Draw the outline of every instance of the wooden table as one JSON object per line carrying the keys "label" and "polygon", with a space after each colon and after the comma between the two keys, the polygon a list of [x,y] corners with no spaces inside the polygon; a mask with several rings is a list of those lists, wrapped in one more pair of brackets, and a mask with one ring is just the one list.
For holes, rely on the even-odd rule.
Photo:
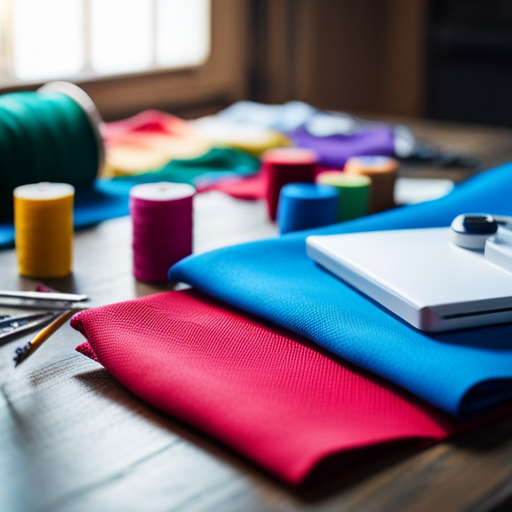
{"label": "wooden table", "polygon": [[[363,464],[329,486],[293,491],[237,454],[198,431],[151,408],[123,388],[99,365],[73,351],[83,341],[82,336],[66,325],[16,371],[12,368],[13,351],[25,338],[0,346],[0,511],[4,512],[205,511],[394,511],[486,511],[512,495],[512,416],[422,451],[405,454],[402,450],[375,464]],[[172,288],[174,284],[155,286],[136,282],[131,275],[130,223],[128,217],[107,222],[76,235],[74,276],[45,282],[56,289],[89,294],[96,306],[137,297]],[[238,201],[214,192],[196,198],[195,252],[274,235],[276,228],[267,220],[264,204]],[[417,121],[409,123],[427,139],[454,147],[465,145],[485,161],[496,163],[512,158],[512,130],[461,127]],[[37,281],[18,276],[14,251],[0,252],[0,289],[33,289]]]}

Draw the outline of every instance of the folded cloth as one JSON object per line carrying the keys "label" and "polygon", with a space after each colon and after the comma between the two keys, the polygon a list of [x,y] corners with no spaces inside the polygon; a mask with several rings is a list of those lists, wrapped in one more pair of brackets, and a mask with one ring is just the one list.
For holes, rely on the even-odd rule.
{"label": "folded cloth", "polygon": [[329,168],[342,169],[348,159],[354,156],[394,156],[394,133],[392,129],[386,127],[367,129],[348,134],[335,134],[323,136],[314,135],[308,130],[307,126],[301,126],[288,135],[298,147],[311,149],[317,152],[320,166]]}
{"label": "folded cloth", "polygon": [[167,292],[135,300],[84,311],[74,316],[71,323],[88,340],[76,350],[98,361],[120,382],[139,397],[156,407],[194,425],[230,446],[285,481],[295,485],[300,483],[320,460],[332,454],[400,440],[414,440],[423,445],[473,426],[452,419],[400,389],[325,353],[307,340],[226,306],[193,290]]}
{"label": "folded cloth", "polygon": [[307,257],[305,251],[305,237],[311,234],[321,235],[378,230],[449,226],[454,217],[463,212],[489,212],[497,214],[512,214],[512,164],[507,164],[476,177],[458,186],[447,196],[433,201],[401,208],[321,229],[290,234],[279,238],[231,247],[184,259],[171,268],[170,277],[190,284],[224,301],[304,336],[354,364],[392,381],[438,407],[456,416],[471,418],[512,398],[512,324],[507,324],[434,334],[419,332],[324,270]]}
{"label": "folded cloth", "polygon": [[217,180],[203,180],[201,176],[195,184],[198,192],[204,192],[214,190],[222,192],[234,198],[245,200],[256,200],[265,198],[267,190],[267,178],[263,171],[253,176],[237,177],[223,177]]}
{"label": "folded cloth", "polygon": [[208,151],[211,147],[211,142],[195,132],[190,122],[167,113],[156,110],[146,110],[128,119],[102,124],[102,135],[106,145],[106,163],[103,176],[129,176],[156,170],[175,158],[194,158]]}
{"label": "folded cloth", "polygon": [[125,181],[141,183],[158,182],[165,181],[194,184],[195,179],[205,174],[229,172],[231,175],[235,174],[241,176],[254,175],[260,167],[260,161],[256,158],[240,150],[229,148],[213,148],[205,154],[193,159],[174,159],[157,171],[136,175],[138,176],[120,176],[113,178],[113,181]]}
{"label": "folded cloth", "polygon": [[244,124],[285,132],[292,131],[307,122],[319,110],[303,102],[297,101],[291,101],[283,104],[269,105],[245,100],[241,100],[218,112],[217,117],[230,122],[240,124]]}
{"label": "folded cloth", "polygon": [[221,116],[207,116],[191,121],[191,123],[197,135],[205,138],[215,145],[237,149],[258,157],[267,150],[278,147],[291,146],[291,140],[282,132],[265,128],[264,127],[244,122],[234,122]]}
{"label": "folded cloth", "polygon": [[[93,188],[76,190],[74,206],[74,228],[79,229],[94,225],[102,221],[128,215],[129,213],[129,191],[132,186],[137,184],[132,181],[126,181],[117,183],[111,180],[96,180]],[[0,223],[0,249],[12,247],[14,243],[14,227],[12,223]]]}

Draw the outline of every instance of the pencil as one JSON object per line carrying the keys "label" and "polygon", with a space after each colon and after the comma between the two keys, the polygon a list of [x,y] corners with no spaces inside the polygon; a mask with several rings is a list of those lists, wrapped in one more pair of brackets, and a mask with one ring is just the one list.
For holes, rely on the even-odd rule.
{"label": "pencil", "polygon": [[31,355],[36,350],[76,312],[67,310],[62,312],[60,315],[47,326],[39,332],[36,335],[32,340],[22,347],[18,347],[15,352],[14,362],[16,367]]}

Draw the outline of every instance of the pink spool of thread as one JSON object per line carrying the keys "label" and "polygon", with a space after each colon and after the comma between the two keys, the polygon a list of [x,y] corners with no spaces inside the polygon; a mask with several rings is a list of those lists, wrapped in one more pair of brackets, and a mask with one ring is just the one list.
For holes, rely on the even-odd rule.
{"label": "pink spool of thread", "polygon": [[164,182],[137,185],[130,190],[130,211],[133,229],[133,274],[140,281],[167,281],[168,270],[173,264],[192,253],[193,197],[196,191],[192,185]]}
{"label": "pink spool of thread", "polygon": [[269,215],[274,220],[276,216],[278,202],[281,189],[284,185],[294,182],[309,183],[314,183],[317,164],[317,156],[315,152],[309,149],[295,148],[278,148],[267,151],[262,157],[263,165],[263,172],[267,178],[267,191],[266,196]]}

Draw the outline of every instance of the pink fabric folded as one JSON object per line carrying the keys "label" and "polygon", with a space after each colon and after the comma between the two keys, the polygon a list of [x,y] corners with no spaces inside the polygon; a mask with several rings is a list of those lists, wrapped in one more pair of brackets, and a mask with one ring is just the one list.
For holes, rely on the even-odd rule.
{"label": "pink fabric folded", "polygon": [[[266,174],[261,170],[257,175],[253,176],[239,177],[228,177],[217,180],[215,182],[204,185],[198,184],[197,191],[202,192],[213,190],[219,191],[238,199],[249,200],[254,200],[265,199],[268,187]],[[322,172],[329,169],[319,166],[316,172],[317,175]]]}
{"label": "pink fabric folded", "polygon": [[199,184],[196,191],[200,193],[212,190],[219,191],[238,199],[247,200],[253,200],[264,199],[265,197],[267,186],[267,180],[265,175],[261,172],[254,176],[240,177],[230,177],[221,179],[209,184],[203,185]]}
{"label": "pink fabric folded", "polygon": [[225,305],[193,290],[157,294],[143,298],[84,311],[74,316],[71,323],[88,341],[76,349],[102,364],[119,382],[148,403],[205,431],[292,485],[299,485],[322,458],[338,452],[350,451],[400,440],[418,440],[418,445],[436,441],[475,425],[454,420],[387,382],[360,370],[325,352],[306,340]]}
{"label": "pink fabric folded", "polygon": [[146,110],[132,117],[118,121],[104,123],[101,128],[103,137],[106,141],[117,140],[125,135],[133,133],[157,133],[180,136],[193,136],[194,131],[187,121],[167,113],[156,110]]}

